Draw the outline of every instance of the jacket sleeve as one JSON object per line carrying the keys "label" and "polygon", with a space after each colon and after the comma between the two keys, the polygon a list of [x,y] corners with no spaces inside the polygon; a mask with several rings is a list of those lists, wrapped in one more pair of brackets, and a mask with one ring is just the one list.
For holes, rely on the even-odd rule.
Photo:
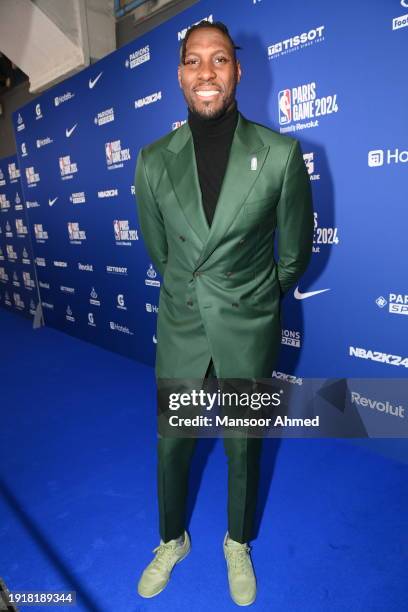
{"label": "jacket sleeve", "polygon": [[135,187],[136,201],[139,224],[148,253],[153,263],[163,278],[167,258],[168,248],[163,218],[158,205],[151,188],[147,174],[143,154],[143,150],[141,150],[138,156],[135,175]]}
{"label": "jacket sleeve", "polygon": [[310,181],[298,141],[294,141],[287,160],[281,195],[277,208],[278,250],[278,277],[282,292],[285,293],[301,276],[308,266],[312,254],[314,226],[314,219]]}

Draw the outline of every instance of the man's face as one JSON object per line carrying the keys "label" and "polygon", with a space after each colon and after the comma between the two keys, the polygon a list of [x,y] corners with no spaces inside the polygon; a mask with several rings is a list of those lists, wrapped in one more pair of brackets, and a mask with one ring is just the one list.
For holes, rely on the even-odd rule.
{"label": "man's face", "polygon": [[205,119],[217,118],[234,105],[236,85],[240,82],[241,70],[239,62],[234,60],[234,51],[228,38],[220,30],[209,28],[203,28],[194,31],[188,38],[184,63],[178,67],[178,79],[189,109]]}

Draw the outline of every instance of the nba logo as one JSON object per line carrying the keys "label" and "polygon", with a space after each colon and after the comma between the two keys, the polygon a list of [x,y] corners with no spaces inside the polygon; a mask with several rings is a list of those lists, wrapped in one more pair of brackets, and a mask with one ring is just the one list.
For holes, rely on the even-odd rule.
{"label": "nba logo", "polygon": [[113,163],[112,154],[112,147],[111,143],[105,143],[105,149],[107,164],[109,165]]}
{"label": "nba logo", "polygon": [[118,220],[114,220],[113,222],[114,228],[115,240],[119,240],[121,239],[119,222]]}
{"label": "nba logo", "polygon": [[279,110],[279,125],[285,125],[291,122],[292,118],[291,105],[291,93],[290,89],[281,90],[278,94]]}

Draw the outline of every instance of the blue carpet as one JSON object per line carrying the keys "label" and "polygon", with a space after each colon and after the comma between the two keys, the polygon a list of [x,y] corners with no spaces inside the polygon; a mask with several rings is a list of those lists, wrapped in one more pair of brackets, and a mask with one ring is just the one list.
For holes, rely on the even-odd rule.
{"label": "blue carpet", "polygon": [[[169,585],[158,597],[143,601],[136,592],[137,579],[158,543],[156,492],[156,419],[153,369],[46,327],[33,331],[29,321],[0,308],[1,391],[0,460],[0,575],[12,591],[77,591],[77,606],[65,609],[100,612],[237,610],[229,597],[222,541],[226,528],[226,500],[227,468],[221,441],[200,440],[193,460],[189,514],[192,552],[174,571]],[[364,446],[341,440],[264,440],[256,535],[252,552],[258,583],[258,597],[251,609],[293,612],[379,612],[408,610],[407,580],[406,576],[408,531],[407,464],[376,451],[376,441],[365,441]],[[22,608],[41,612],[45,607]]]}

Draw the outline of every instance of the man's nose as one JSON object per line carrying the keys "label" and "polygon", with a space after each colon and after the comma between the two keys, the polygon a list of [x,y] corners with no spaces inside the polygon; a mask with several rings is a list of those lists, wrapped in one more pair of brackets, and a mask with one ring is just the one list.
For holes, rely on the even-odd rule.
{"label": "man's nose", "polygon": [[214,69],[214,67],[211,61],[202,61],[200,64],[199,70],[199,74],[198,75],[201,80],[205,80],[206,81],[216,78],[216,73]]}

